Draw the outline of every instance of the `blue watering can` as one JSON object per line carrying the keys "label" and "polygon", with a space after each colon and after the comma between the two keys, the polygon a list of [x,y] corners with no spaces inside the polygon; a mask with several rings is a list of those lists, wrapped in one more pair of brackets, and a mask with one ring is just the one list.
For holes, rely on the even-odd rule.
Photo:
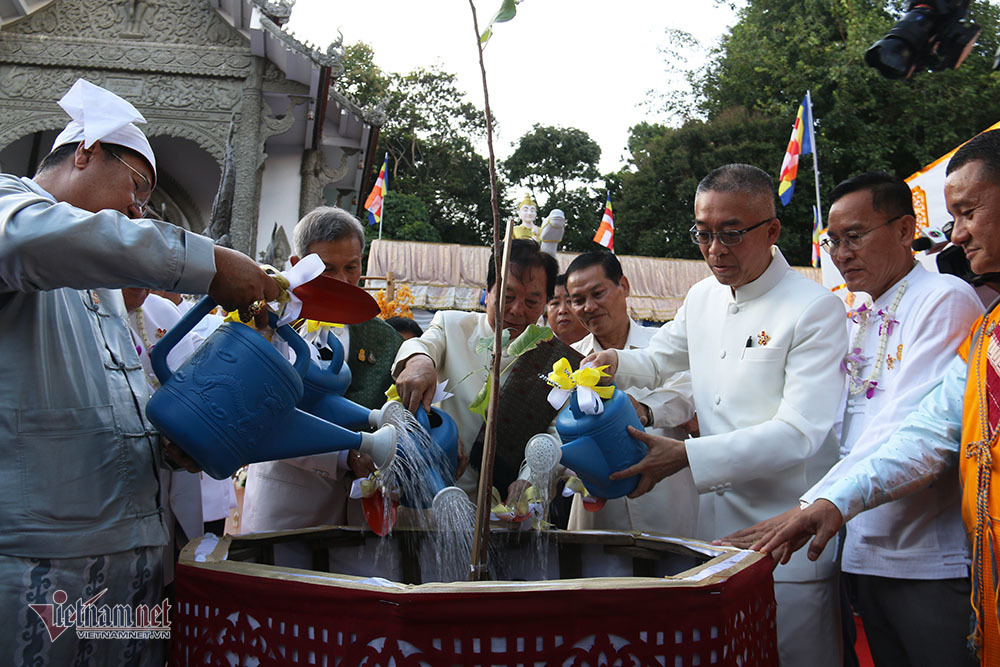
{"label": "blue watering can", "polygon": [[580,477],[590,494],[598,498],[611,499],[625,496],[635,490],[639,480],[638,476],[615,481],[608,480],[609,476],[638,462],[647,454],[646,445],[629,435],[626,427],[630,425],[639,430],[644,430],[627,395],[618,389],[611,398],[605,401],[603,413],[597,415],[585,414],[580,410],[576,392],[571,396],[570,404],[559,413],[556,422],[556,429],[564,444],[560,445],[556,438],[548,434],[539,434],[531,438],[526,445],[525,455],[533,474],[551,470],[560,460]]}
{"label": "blue watering can", "polygon": [[304,393],[298,404],[299,408],[317,417],[352,430],[359,430],[369,428],[378,428],[388,423],[399,423],[398,418],[395,414],[406,410],[399,401],[389,401],[380,409],[371,410],[348,399],[343,396],[352,381],[352,375],[349,367],[344,361],[344,351],[342,346],[332,334],[327,340],[332,353],[332,358],[327,366],[323,366],[311,361],[302,380]]}
{"label": "blue watering can", "polygon": [[303,379],[311,362],[307,344],[287,325],[276,328],[276,334],[288,343],[297,356],[294,367],[261,335],[250,327],[233,322],[223,323],[176,372],[171,373],[166,362],[168,352],[217,304],[206,296],[168,332],[152,350],[151,364],[161,386],[147,403],[146,415],[163,435],[183,449],[207,473],[217,479],[226,479],[244,464],[353,449],[368,453],[380,468],[390,462],[395,452],[396,430],[389,424],[374,433],[357,433],[297,409],[303,394]]}
{"label": "blue watering can", "polygon": [[[418,498],[409,497],[405,492],[399,502],[406,507],[425,508],[429,505],[436,506],[440,497],[456,491],[464,496],[464,492],[454,486],[457,471],[458,445],[458,430],[454,421],[447,413],[432,407],[429,415],[421,405],[414,416],[431,437],[431,445],[435,451],[417,453],[408,451],[407,443],[397,449],[397,457],[410,464],[401,469],[421,476],[424,481],[427,493]],[[412,471],[411,467],[420,467]]]}

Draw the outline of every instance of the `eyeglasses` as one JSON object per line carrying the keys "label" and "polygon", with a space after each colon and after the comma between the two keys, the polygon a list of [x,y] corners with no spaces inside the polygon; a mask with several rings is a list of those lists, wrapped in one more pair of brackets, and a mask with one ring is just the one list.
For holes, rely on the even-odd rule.
{"label": "eyeglasses", "polygon": [[143,214],[146,212],[148,202],[152,192],[152,185],[147,177],[114,152],[108,150],[106,152],[127,167],[142,179],[144,187],[140,188],[136,187],[135,197],[135,201]]}
{"label": "eyeglasses", "polygon": [[764,220],[749,227],[739,230],[725,230],[718,232],[713,232],[706,230],[701,230],[697,228],[697,223],[689,230],[693,243],[700,245],[708,245],[712,243],[713,238],[717,238],[724,246],[733,246],[741,243],[744,234],[757,228],[775,219],[773,216]]}
{"label": "eyeglasses", "polygon": [[858,250],[862,245],[864,237],[876,230],[886,226],[903,217],[906,214],[901,214],[890,219],[863,232],[847,232],[843,239],[829,237],[820,242],[820,246],[829,254],[832,255],[841,247],[854,251]]}

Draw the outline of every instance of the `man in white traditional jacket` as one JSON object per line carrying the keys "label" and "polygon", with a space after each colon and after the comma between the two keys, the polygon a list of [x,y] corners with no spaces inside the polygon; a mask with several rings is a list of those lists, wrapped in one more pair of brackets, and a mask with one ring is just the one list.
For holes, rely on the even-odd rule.
{"label": "man in white traditional jacket", "polygon": [[[656,332],[645,350],[606,350],[587,359],[607,366],[619,388],[663,386],[674,373],[690,370],[701,436],[683,441],[633,431],[650,449],[645,459],[611,478],[641,475],[634,497],[644,494],[663,478],[689,468],[701,496],[698,537],[709,539],[727,535],[788,508],[837,461],[837,443],[833,429],[845,383],[840,364],[847,346],[843,304],[834,294],[790,268],[775,244],[780,231],[771,177],[756,167],[734,163],[714,170],[698,186],[694,204],[695,223],[690,232],[714,275],[692,286],[675,319]],[[835,565],[832,555],[816,563],[802,556],[774,574],[779,651],[782,665],[840,666],[842,655]]]}
{"label": "man in white traditional jacket", "polygon": [[[455,420],[460,439],[466,448],[472,447],[483,425],[482,417],[468,409],[487,379],[490,350],[477,351],[477,345],[481,338],[493,338],[496,319],[494,295],[498,284],[491,256],[487,277],[486,312],[439,311],[423,335],[406,341],[400,346],[393,367],[398,393],[404,405],[413,412],[421,405],[428,410],[438,383],[446,378],[449,382],[447,390],[455,395],[441,403],[441,408]],[[502,327],[509,330],[512,340],[525,331],[528,325],[537,323],[553,293],[557,271],[556,259],[541,251],[537,242],[525,239],[511,240],[509,283]],[[478,478],[467,469],[457,484],[471,494],[478,487]],[[504,353],[500,367],[506,367],[511,359]]]}
{"label": "man in white traditional jacket", "polygon": [[[587,355],[607,349],[645,349],[657,329],[640,325],[629,317],[627,303],[630,285],[616,256],[609,251],[593,251],[576,256],[566,271],[570,303],[576,316],[591,332],[572,346],[582,354]],[[588,511],[580,496],[574,496],[568,528],[578,530],[601,529],[631,531],[648,531],[672,535],[691,536],[695,532],[699,499],[690,470],[684,470],[658,483],[652,492],[641,497],[611,499],[598,511]],[[658,389],[632,388],[628,393],[647,432],[679,439],[686,437],[684,429],[677,426],[691,419],[694,410],[689,373],[678,373]]]}
{"label": "man in white traditional jacket", "polygon": [[[914,261],[911,248],[915,225],[911,191],[904,181],[887,173],[869,172],[844,181],[834,189],[828,219],[828,237],[823,244],[851,292],[868,294],[869,299],[855,301],[848,317],[850,344],[845,363],[849,377],[841,440],[841,461],[801,499],[805,504],[815,502],[857,462],[877,449],[938,383],[983,307],[972,287],[955,276],[929,272]],[[974,665],[976,660],[967,647],[969,628],[969,546],[960,510],[961,493],[957,476],[947,476],[926,489],[858,515],[848,524],[840,568],[854,578],[857,590],[856,601],[875,664],[881,667],[899,666]],[[761,532],[750,528],[747,540],[752,543]],[[799,512],[797,506],[780,518]]]}

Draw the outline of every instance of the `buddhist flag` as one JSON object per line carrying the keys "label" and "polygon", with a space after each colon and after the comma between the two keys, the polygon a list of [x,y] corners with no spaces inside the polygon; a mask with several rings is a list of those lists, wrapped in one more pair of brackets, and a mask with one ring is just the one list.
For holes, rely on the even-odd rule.
{"label": "buddhist flag", "polygon": [[383,207],[383,201],[387,188],[387,152],[384,161],[375,184],[365,203],[365,209],[368,210],[368,218],[370,226],[381,222]]}
{"label": "buddhist flag", "polygon": [[813,153],[811,101],[808,92],[799,107],[796,119],[792,129],[791,135],[781,167],[779,180],[778,193],[780,199],[784,207],[788,205],[793,195],[799,160],[799,156]]}
{"label": "buddhist flag", "polygon": [[594,242],[604,246],[613,251],[614,241],[614,223],[612,205],[610,200],[610,196],[608,193],[604,213],[598,229],[593,240]]}
{"label": "buddhist flag", "polygon": [[813,206],[813,214],[812,249],[812,266],[816,268],[820,267],[820,248],[821,222],[818,208]]}

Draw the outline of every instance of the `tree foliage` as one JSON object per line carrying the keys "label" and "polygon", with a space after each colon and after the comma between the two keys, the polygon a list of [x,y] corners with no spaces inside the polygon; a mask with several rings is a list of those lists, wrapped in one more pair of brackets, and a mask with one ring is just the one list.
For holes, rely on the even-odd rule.
{"label": "tree foliage", "polygon": [[[900,2],[885,0],[748,0],[738,13],[738,21],[715,50],[708,66],[690,77],[699,94],[693,101],[693,116],[700,117],[674,129],[645,123],[631,129],[632,164],[623,174],[622,245],[646,248],[639,238],[651,226],[659,226],[671,240],[661,246],[668,256],[698,256],[697,250],[686,238],[686,225],[690,225],[693,192],[698,180],[714,167],[733,161],[752,163],[777,176],[796,110],[807,89],[812,92],[824,199],[837,182],[865,170],[884,169],[905,177],[1000,119],[996,76],[990,69],[997,40],[998,7],[982,0],[973,0],[968,15],[984,29],[975,50],[957,71],[918,73],[906,81],[887,80],[863,63],[864,50],[886,34],[900,15]],[[783,225],[781,244],[792,263],[807,264],[814,195],[812,155],[801,158],[793,203],[779,212]],[[664,103],[677,108],[676,97]]]}
{"label": "tree foliage", "polygon": [[374,50],[366,43],[357,43],[345,46],[341,63],[345,69],[335,82],[337,89],[353,97],[364,107],[374,107],[388,95],[391,82],[390,77],[374,64]]}
{"label": "tree foliage", "polygon": [[[485,120],[482,111],[468,101],[457,86],[455,75],[433,68],[418,68],[407,74],[388,74],[389,94],[386,122],[380,132],[377,155],[389,154],[388,182],[389,194],[396,193],[414,197],[425,209],[425,219],[421,224],[393,224],[391,238],[427,241],[434,240],[477,245],[487,242],[492,229],[487,161],[474,147],[485,135]],[[387,199],[385,219],[390,222],[395,215]]]}
{"label": "tree foliage", "polygon": [[601,152],[599,145],[585,132],[576,128],[561,128],[537,124],[517,141],[515,151],[503,162],[503,169],[519,201],[522,189],[531,192],[544,206],[538,216],[546,215],[554,209],[563,210],[567,223],[560,249],[574,251],[593,250],[592,238],[602,215],[604,196],[598,168]]}
{"label": "tree foliage", "polygon": [[520,138],[514,151],[503,164],[511,183],[525,185],[534,191],[541,191],[551,196],[561,192],[565,193],[571,181],[595,181],[600,175],[597,166],[601,153],[599,145],[584,131],[574,128],[561,128],[535,124],[531,130]]}

